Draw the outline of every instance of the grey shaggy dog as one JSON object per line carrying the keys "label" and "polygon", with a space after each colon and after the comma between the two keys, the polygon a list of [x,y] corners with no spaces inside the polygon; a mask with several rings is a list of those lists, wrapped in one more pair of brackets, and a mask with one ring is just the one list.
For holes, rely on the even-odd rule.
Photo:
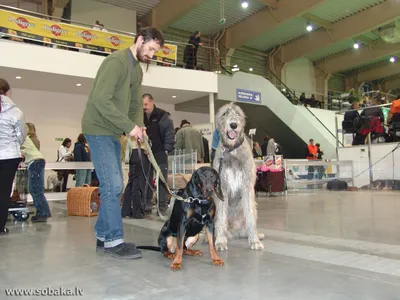
{"label": "grey shaggy dog", "polygon": [[219,173],[224,201],[216,198],[216,210],[215,229],[216,241],[215,245],[218,250],[227,250],[228,238],[231,238],[233,234],[248,238],[250,248],[254,250],[260,250],[264,249],[264,245],[259,241],[265,237],[257,232],[257,206],[255,198],[256,167],[253,158],[251,143],[249,139],[244,133],[246,120],[244,113],[240,107],[231,103],[223,106],[218,111],[216,115],[216,126],[220,134],[220,142],[215,155],[213,166]]}

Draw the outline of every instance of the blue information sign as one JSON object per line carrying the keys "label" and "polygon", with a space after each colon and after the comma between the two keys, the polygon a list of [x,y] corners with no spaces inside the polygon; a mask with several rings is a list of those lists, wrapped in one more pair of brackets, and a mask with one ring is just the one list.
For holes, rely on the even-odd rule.
{"label": "blue information sign", "polygon": [[237,100],[240,101],[248,102],[253,103],[261,103],[261,93],[259,92],[252,91],[241,89],[236,89],[236,92]]}

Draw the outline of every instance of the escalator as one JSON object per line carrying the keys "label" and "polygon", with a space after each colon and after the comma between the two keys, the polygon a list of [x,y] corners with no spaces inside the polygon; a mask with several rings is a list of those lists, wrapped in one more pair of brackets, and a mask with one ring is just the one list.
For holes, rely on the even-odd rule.
{"label": "escalator", "polygon": [[[315,112],[303,106],[295,105],[288,100],[270,81],[260,76],[240,72],[229,75],[219,75],[218,81],[218,100],[227,101],[233,101],[242,107],[247,117],[246,133],[251,128],[257,128],[257,133],[254,140],[262,144],[264,135],[267,134],[272,137],[282,146],[284,154],[287,158],[305,158],[306,152],[306,146],[311,137],[316,143],[320,143],[325,154],[324,158],[331,159],[336,158],[336,140],[332,126],[334,123],[334,116],[333,112],[321,111],[332,116],[332,121],[329,128],[319,119]],[[236,89],[243,89],[251,91],[256,91],[261,93],[261,103],[253,104],[244,103],[236,100]]]}

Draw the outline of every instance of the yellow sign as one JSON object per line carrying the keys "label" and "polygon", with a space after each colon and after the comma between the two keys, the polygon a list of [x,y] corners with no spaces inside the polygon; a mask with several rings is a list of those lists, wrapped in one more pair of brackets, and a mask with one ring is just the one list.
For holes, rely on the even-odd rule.
{"label": "yellow sign", "polygon": [[[120,34],[116,34],[79,26],[63,23],[61,23],[4,10],[0,10],[0,32],[13,36],[27,39],[66,46],[110,53],[114,51],[128,48],[134,42],[134,38],[130,36]],[[176,64],[177,56],[177,45],[166,44],[163,48],[158,51],[153,59],[166,63],[172,64]]]}

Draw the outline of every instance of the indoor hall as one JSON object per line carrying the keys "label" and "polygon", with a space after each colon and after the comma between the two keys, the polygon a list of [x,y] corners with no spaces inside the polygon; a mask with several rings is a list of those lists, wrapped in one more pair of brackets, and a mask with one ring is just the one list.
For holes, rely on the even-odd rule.
{"label": "indoor hall", "polygon": [[[33,205],[27,182],[29,164],[21,164],[14,179],[11,196],[7,204],[22,206],[11,212],[5,228],[0,231],[0,292],[5,295],[17,292],[38,294],[18,297],[22,299],[42,299],[46,295],[71,292],[70,298],[97,299],[265,299],[399,299],[400,255],[398,191],[400,187],[399,150],[400,125],[392,115],[400,113],[399,24],[400,7],[397,0],[228,0],[185,0],[174,6],[168,0],[0,0],[0,77],[10,83],[10,92],[1,90],[1,97],[9,97],[36,129],[32,136],[40,141],[40,151],[45,160],[44,185],[52,216],[45,222],[37,222],[38,211]],[[154,55],[148,65],[142,63],[143,78],[140,94],[150,93],[157,107],[168,112],[177,137],[180,130],[189,125],[201,133],[204,147],[212,161],[214,134],[220,123],[215,116],[224,104],[233,103],[237,118],[243,112],[246,125],[241,124],[253,151],[253,157],[242,155],[232,167],[240,166],[243,161],[254,162],[256,171],[257,228],[265,237],[262,251],[251,251],[246,239],[231,239],[227,251],[217,251],[226,264],[221,267],[213,265],[206,243],[201,240],[193,247],[205,252],[200,258],[184,255],[182,270],[171,271],[171,262],[160,253],[142,249],[142,259],[120,260],[96,250],[95,228],[101,200],[95,179],[89,187],[77,187],[77,172],[84,170],[96,174],[92,161],[58,162],[58,156],[67,137],[75,145],[82,133],[82,116],[99,69],[106,58],[119,50],[125,51],[148,25],[160,29],[166,42]],[[162,224],[155,207],[142,219],[122,216],[125,241],[141,246],[156,246]],[[168,185],[176,193],[196,171],[209,163],[196,162],[197,151],[180,149],[168,153]],[[238,167],[227,186],[241,184],[256,174],[239,177],[245,172]],[[124,188],[129,178],[130,163],[125,159],[122,163]],[[60,171],[67,174],[60,180]]]}

